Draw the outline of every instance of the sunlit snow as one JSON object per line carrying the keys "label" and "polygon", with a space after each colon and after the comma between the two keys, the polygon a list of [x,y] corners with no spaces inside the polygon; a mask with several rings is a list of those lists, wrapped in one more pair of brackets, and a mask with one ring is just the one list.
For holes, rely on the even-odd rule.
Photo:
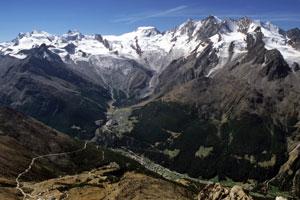
{"label": "sunlit snow", "polygon": [[[64,62],[72,61],[75,63],[82,61],[89,62],[104,70],[113,67],[117,67],[122,68],[123,74],[126,75],[131,72],[126,68],[126,64],[120,64],[127,59],[132,59],[158,74],[171,62],[175,59],[188,56],[194,51],[199,56],[202,52],[211,42],[219,59],[219,63],[212,69],[208,72],[207,76],[211,75],[231,60],[242,54],[247,52],[247,34],[254,34],[255,29],[259,26],[264,36],[263,40],[267,49],[278,49],[289,64],[296,62],[300,63],[300,53],[287,43],[288,39],[276,26],[269,22],[264,23],[257,20],[252,20],[247,31],[241,33],[240,28],[246,26],[239,21],[230,19],[221,20],[217,17],[211,16],[213,23],[221,27],[219,33],[214,35],[207,40],[203,41],[198,38],[199,30],[208,22],[204,20],[196,22],[191,19],[172,30],[162,33],[153,27],[140,27],[130,33],[126,33],[118,36],[110,35],[104,36],[99,40],[95,39],[95,35],[85,35],[77,31],[71,31],[60,36],[53,35],[43,31],[34,31],[30,33],[20,33],[17,38],[10,42],[6,42],[0,43],[0,50],[3,54],[13,56],[19,59],[27,58],[20,51],[40,46],[42,44],[50,45],[49,49],[60,56]],[[74,52],[70,53],[66,49],[69,44],[74,44]],[[230,46],[234,46],[230,55]],[[156,77],[155,75],[151,83],[155,82]]]}

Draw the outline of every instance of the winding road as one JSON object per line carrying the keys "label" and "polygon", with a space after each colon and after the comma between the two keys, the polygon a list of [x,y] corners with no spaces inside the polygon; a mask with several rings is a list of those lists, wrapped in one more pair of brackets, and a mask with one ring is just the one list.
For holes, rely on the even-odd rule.
{"label": "winding road", "polygon": [[[26,197],[35,198],[37,198],[36,197],[29,194],[23,191],[25,190],[22,189],[21,182],[19,180],[21,177],[30,171],[34,163],[37,159],[53,156],[59,156],[71,154],[76,153],[82,151],[86,149],[87,145],[90,142],[85,142],[84,147],[78,150],[73,151],[69,152],[59,153],[55,153],[44,155],[38,156],[33,158],[30,165],[29,166],[26,170],[18,175],[15,181],[16,181],[17,184],[16,189],[20,191],[23,195],[24,196],[23,200],[26,200]],[[103,153],[104,155],[104,152]],[[103,157],[104,159],[104,156]]]}

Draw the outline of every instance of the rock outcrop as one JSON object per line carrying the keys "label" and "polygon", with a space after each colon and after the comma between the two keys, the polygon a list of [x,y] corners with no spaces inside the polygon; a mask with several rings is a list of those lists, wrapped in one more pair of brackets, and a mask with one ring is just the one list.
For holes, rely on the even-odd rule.
{"label": "rock outcrop", "polygon": [[213,183],[208,185],[200,192],[200,193],[198,196],[198,200],[254,200],[250,196],[246,194],[244,190],[239,186],[234,186],[232,189],[223,187],[218,183]]}
{"label": "rock outcrop", "polygon": [[278,197],[277,196],[275,200],[288,200],[286,198],[279,196]]}

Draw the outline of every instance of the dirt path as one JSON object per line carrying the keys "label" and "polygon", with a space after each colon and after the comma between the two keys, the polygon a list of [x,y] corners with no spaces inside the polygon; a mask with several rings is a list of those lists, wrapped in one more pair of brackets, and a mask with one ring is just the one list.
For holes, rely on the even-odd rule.
{"label": "dirt path", "polygon": [[[24,196],[23,200],[27,199],[26,198],[26,197],[35,198],[35,197],[23,191],[25,190],[22,189],[21,182],[19,180],[22,176],[30,171],[34,163],[37,159],[53,156],[59,156],[71,154],[79,152],[85,150],[87,146],[88,142],[85,142],[84,147],[78,150],[70,152],[58,153],[49,154],[45,155],[38,156],[33,158],[30,165],[29,166],[26,170],[18,175],[15,181],[16,181],[17,184],[16,189],[20,191],[23,195]],[[103,159],[104,157],[104,151],[103,153]]]}
{"label": "dirt path", "polygon": [[300,143],[288,154],[290,155],[300,147]]}

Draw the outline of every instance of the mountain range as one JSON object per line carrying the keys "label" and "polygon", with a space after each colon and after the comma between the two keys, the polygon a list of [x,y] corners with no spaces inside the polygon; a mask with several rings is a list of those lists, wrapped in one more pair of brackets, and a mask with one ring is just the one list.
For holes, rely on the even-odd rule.
{"label": "mountain range", "polygon": [[66,34],[58,36],[41,31],[34,31],[30,33],[20,33],[17,38],[9,42],[0,43],[0,105],[18,109],[54,128],[75,137],[91,140],[98,144],[113,148],[124,148],[144,156],[170,169],[196,178],[207,179],[231,180],[237,182],[248,182],[253,190],[261,193],[275,188],[281,191],[286,191],[293,196],[299,196],[300,174],[300,136],[299,132],[300,110],[300,65],[300,32],[298,28],[286,31],[269,22],[265,23],[245,17],[237,20],[228,18],[223,21],[213,15],[199,21],[189,20],[173,29],[162,33],[153,27],[139,27],[135,31],[118,36],[92,35],[84,35],[78,31],[70,31]]}

